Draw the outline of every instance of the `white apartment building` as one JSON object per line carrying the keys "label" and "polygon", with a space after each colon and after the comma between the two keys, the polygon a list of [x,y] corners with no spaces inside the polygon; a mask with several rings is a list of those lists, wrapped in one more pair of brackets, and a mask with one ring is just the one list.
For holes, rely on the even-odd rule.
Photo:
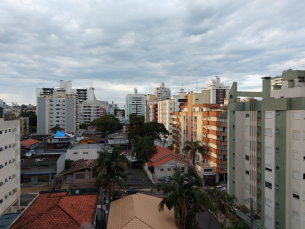
{"label": "white apartment building", "polygon": [[154,121],[157,122],[158,120],[158,98],[154,95],[149,95],[148,93],[147,98],[147,100],[145,108],[145,122],[150,122]]}
{"label": "white apartment building", "polygon": [[[237,83],[233,83],[230,93],[229,112],[229,139],[228,143],[229,153],[229,181],[228,186],[229,194],[237,197],[239,205],[243,204],[250,208],[249,202],[244,202],[243,199],[252,198],[254,211],[259,218],[255,223],[255,228],[264,228],[271,229],[282,228],[301,229],[305,228],[305,150],[305,79],[305,71],[284,71],[280,78],[263,77],[263,92],[243,92],[237,90]],[[238,102],[237,96],[262,97],[261,101]],[[239,216],[245,218],[244,214]]]}
{"label": "white apartment building", "polygon": [[167,139],[166,138],[166,143],[163,147],[167,147],[171,145],[172,143],[172,121],[173,113],[175,110],[175,100],[171,99],[169,100],[159,101],[158,104],[158,123],[162,123],[169,132],[169,135]]}
{"label": "white apartment building", "polygon": [[115,109],[119,109],[118,104],[114,104],[113,100],[112,103],[108,105],[107,114],[110,115],[108,114],[114,115],[115,113],[115,111],[114,113]]}
{"label": "white apartment building", "polygon": [[13,212],[12,210],[15,203],[17,203],[17,209],[20,209],[20,122],[19,118],[12,120],[5,120],[3,117],[3,111],[0,107],[0,215]]}
{"label": "white apartment building", "polygon": [[228,98],[230,87],[231,86],[224,86],[224,84],[220,82],[220,78],[217,76],[215,76],[215,80],[212,80],[210,84],[207,85],[207,88],[202,88],[201,91],[209,91],[210,93],[210,104],[224,104],[224,99],[227,98]]}
{"label": "white apartment building", "polygon": [[133,113],[138,114],[136,115],[141,115],[145,116],[145,108],[147,97],[147,95],[142,94],[138,94],[138,91],[135,87],[134,89],[134,94],[130,94],[126,95],[125,100],[125,118],[129,118],[129,115]]}
{"label": "white apartment building", "polygon": [[170,99],[171,95],[171,90],[169,88],[165,88],[165,84],[162,82],[160,86],[160,87],[155,88],[155,95],[158,99],[158,101],[162,101],[165,100]]}

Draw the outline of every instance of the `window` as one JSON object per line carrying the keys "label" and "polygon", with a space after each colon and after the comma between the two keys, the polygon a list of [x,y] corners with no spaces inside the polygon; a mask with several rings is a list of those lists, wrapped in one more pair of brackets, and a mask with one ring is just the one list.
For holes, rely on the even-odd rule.
{"label": "window", "polygon": [[247,119],[249,117],[249,113],[246,113],[245,116]]}
{"label": "window", "polygon": [[88,152],[83,152],[83,154],[88,154]]}
{"label": "window", "polygon": [[292,211],[292,217],[297,220],[299,220],[299,213],[295,211]]}
{"label": "window", "polygon": [[185,168],[183,167],[181,167],[181,173],[184,173],[185,172]]}
{"label": "window", "polygon": [[272,201],[270,199],[266,198],[265,199],[265,204],[270,207],[272,208]]}
{"label": "window", "polygon": [[9,132],[11,132],[11,129],[9,129]]}
{"label": "window", "polygon": [[265,181],[265,187],[272,189],[272,184],[269,182]]}
{"label": "window", "polygon": [[171,168],[166,169],[169,171],[171,171]]}
{"label": "window", "polygon": [[248,160],[249,162],[249,155],[245,155],[245,160]]}
{"label": "window", "polygon": [[272,165],[269,164],[265,164],[265,170],[272,172]]}
{"label": "window", "polygon": [[272,156],[272,147],[270,146],[265,146],[265,153],[267,154],[271,154]]}
{"label": "window", "polygon": [[293,171],[293,178],[295,179],[299,179],[299,172],[297,171]]}
{"label": "window", "polygon": [[299,199],[299,194],[298,194],[295,192],[293,192],[293,198],[298,199]]}
{"label": "window", "polygon": [[295,140],[299,140],[300,138],[300,131],[293,131],[293,139]]}
{"label": "window", "polygon": [[249,175],[249,171],[247,170],[245,170],[245,174],[248,175]]}
{"label": "window", "polygon": [[299,120],[300,118],[300,112],[293,112],[293,116],[294,120]]}
{"label": "window", "polygon": [[2,130],[0,130],[0,134],[2,134]]}
{"label": "window", "polygon": [[165,170],[163,168],[159,170],[162,172]]}
{"label": "window", "polygon": [[5,130],[5,133],[7,133],[7,130]]}
{"label": "window", "polygon": [[279,222],[276,221],[276,226],[279,227]]}
{"label": "window", "polygon": [[276,166],[276,170],[279,171],[280,171],[280,170],[279,166]]}
{"label": "window", "polygon": [[272,112],[265,112],[265,118],[268,119],[272,119]]}
{"label": "window", "polygon": [[266,128],[265,131],[265,135],[271,137],[272,137],[272,129],[270,128]]}
{"label": "window", "polygon": [[299,152],[295,151],[293,151],[293,159],[298,160],[299,160]]}
{"label": "window", "polygon": [[248,190],[250,189],[250,185],[247,183],[245,183],[245,189]]}
{"label": "window", "polygon": [[81,179],[85,178],[85,174],[76,174],[76,179]]}
{"label": "window", "polygon": [[75,155],[76,155],[79,153],[77,152],[72,153]]}

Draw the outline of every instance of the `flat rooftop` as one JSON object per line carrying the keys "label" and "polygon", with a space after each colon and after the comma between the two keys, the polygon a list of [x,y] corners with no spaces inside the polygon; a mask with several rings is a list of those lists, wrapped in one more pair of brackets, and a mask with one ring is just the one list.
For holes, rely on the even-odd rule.
{"label": "flat rooftop", "polygon": [[74,146],[70,149],[102,149],[104,145],[105,144],[82,144]]}

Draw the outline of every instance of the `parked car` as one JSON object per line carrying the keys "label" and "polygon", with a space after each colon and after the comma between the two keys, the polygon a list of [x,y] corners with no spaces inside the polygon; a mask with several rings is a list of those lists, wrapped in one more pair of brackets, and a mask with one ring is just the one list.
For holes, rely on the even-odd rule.
{"label": "parked car", "polygon": [[125,191],[125,194],[136,194],[138,191],[139,193],[139,191],[138,187],[131,187]]}
{"label": "parked car", "polygon": [[162,183],[169,184],[171,184],[170,180],[166,178],[163,178],[162,181]]}
{"label": "parked car", "polygon": [[213,188],[221,191],[226,191],[226,187],[218,186],[217,186]]}

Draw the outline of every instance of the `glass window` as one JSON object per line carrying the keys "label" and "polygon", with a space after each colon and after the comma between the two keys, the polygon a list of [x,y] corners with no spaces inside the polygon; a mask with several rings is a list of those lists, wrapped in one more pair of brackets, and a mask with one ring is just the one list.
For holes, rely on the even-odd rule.
{"label": "glass window", "polygon": [[270,207],[272,208],[272,201],[270,199],[266,198],[265,200],[265,204]]}
{"label": "glass window", "polygon": [[76,179],[80,179],[85,178],[85,174],[76,174]]}
{"label": "glass window", "polygon": [[265,187],[272,189],[272,184],[269,182],[265,181]]}
{"label": "glass window", "polygon": [[292,217],[297,220],[299,220],[299,213],[295,211],[292,211]]}

